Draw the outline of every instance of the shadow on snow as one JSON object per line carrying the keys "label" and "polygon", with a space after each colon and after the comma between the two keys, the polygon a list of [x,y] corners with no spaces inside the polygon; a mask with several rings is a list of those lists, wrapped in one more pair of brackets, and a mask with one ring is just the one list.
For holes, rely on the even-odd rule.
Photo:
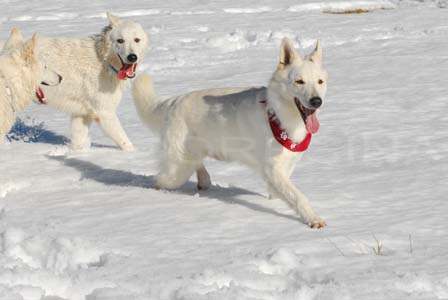
{"label": "shadow on snow", "polygon": [[[135,187],[149,189],[154,189],[155,179],[155,175],[139,175],[131,172],[113,169],[107,169],[90,162],[73,158],[68,158],[61,156],[48,156],[49,159],[58,161],[69,167],[76,169],[81,173],[83,179],[92,180],[107,185],[126,187]],[[212,185],[209,190],[198,192],[195,183],[188,181],[185,185],[172,193],[192,196],[199,193],[201,197],[219,201],[226,204],[233,205],[239,205],[252,210],[277,216],[296,221],[298,221],[297,217],[281,213],[267,207],[238,198],[238,196],[245,195],[253,195],[265,198],[262,194],[237,187],[221,187],[218,185]]]}
{"label": "shadow on snow", "polygon": [[[45,128],[45,122],[38,123],[33,119],[28,119],[23,120],[18,117],[13,127],[7,135],[6,137],[9,142],[18,141],[22,141],[26,143],[41,143],[55,145],[66,145],[70,143],[70,139],[62,135],[57,134]],[[96,143],[92,143],[91,147],[99,148],[103,148],[118,149],[118,147],[113,145],[105,145]]]}
{"label": "shadow on snow", "polygon": [[66,137],[55,133],[46,129],[44,122],[38,123],[33,120],[27,120],[25,121],[19,118],[17,118],[16,122],[10,131],[7,135],[7,138],[10,142],[15,141],[22,141],[26,143],[43,143],[55,145],[63,145],[68,144],[70,140]]}

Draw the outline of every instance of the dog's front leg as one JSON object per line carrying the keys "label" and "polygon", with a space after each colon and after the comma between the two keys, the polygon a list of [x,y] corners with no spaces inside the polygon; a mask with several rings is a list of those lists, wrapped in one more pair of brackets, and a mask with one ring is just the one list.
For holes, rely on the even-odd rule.
{"label": "dog's front leg", "polygon": [[305,195],[301,192],[293,185],[288,177],[278,168],[270,167],[265,170],[264,174],[268,183],[270,188],[278,195],[297,211],[298,214],[303,218],[304,222],[312,228],[321,228],[327,225],[314,211],[310,205],[309,201]]}
{"label": "dog's front leg", "polygon": [[121,125],[120,121],[115,113],[98,113],[98,117],[97,120],[99,124],[103,130],[122,150],[127,151],[134,151],[135,149],[130,141]]}
{"label": "dog's front leg", "polygon": [[281,198],[283,197],[277,193],[274,187],[270,186],[272,185],[268,183],[267,185],[268,193],[268,200],[282,199]]}
{"label": "dog's front leg", "polygon": [[[282,165],[281,170],[286,174],[288,179],[289,179],[293,171],[295,166],[296,160],[292,160],[288,162],[283,164]],[[267,187],[268,191],[268,199],[270,200],[277,199],[281,199],[282,197],[276,191],[274,187],[273,187],[268,183]]]}

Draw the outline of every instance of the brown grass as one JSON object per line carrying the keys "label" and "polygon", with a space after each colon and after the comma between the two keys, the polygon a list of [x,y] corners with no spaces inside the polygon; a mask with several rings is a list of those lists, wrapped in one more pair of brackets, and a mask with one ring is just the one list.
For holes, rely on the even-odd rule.
{"label": "brown grass", "polygon": [[340,11],[336,11],[326,10],[322,11],[322,13],[329,14],[362,14],[371,12],[373,10],[361,9],[350,9],[348,10]]}
{"label": "brown grass", "polygon": [[383,244],[378,240],[374,234],[372,235],[375,241],[376,241],[376,245],[373,247],[372,248],[374,253],[378,256],[382,256],[384,255],[383,252]]}

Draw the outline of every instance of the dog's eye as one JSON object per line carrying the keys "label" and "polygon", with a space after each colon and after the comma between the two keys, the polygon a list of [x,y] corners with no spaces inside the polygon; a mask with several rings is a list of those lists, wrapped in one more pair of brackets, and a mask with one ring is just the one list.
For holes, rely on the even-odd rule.
{"label": "dog's eye", "polygon": [[319,79],[318,84],[320,84],[320,85],[324,83],[325,82],[321,79]]}
{"label": "dog's eye", "polygon": [[120,39],[122,38],[118,39],[117,38],[117,43],[122,44],[124,43],[124,39]]}
{"label": "dog's eye", "polygon": [[296,79],[295,83],[298,84],[302,85],[306,83],[301,79],[297,80]]}
{"label": "dog's eye", "polygon": [[136,38],[133,40],[137,43],[138,43],[142,40],[140,38]]}

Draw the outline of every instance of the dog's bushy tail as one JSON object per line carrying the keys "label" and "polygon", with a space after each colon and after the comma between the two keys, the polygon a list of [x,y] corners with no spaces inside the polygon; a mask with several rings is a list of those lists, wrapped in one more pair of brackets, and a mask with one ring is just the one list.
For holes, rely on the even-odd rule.
{"label": "dog's bushy tail", "polygon": [[134,102],[136,106],[138,113],[143,122],[153,129],[159,129],[162,125],[163,121],[165,117],[165,112],[159,112],[162,105],[161,100],[155,93],[153,87],[152,78],[147,74],[142,74],[135,79],[133,89],[133,94]]}

